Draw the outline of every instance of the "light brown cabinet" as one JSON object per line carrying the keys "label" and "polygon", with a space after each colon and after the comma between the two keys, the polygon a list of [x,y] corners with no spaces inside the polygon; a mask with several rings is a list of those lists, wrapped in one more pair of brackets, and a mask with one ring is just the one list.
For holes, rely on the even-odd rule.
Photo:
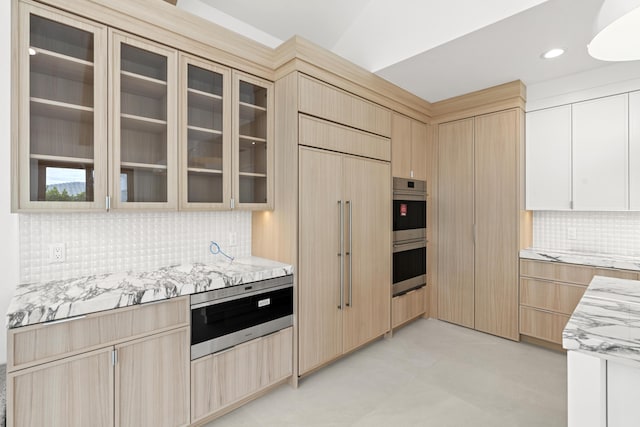
{"label": "light brown cabinet", "polygon": [[114,427],[114,370],[111,362],[112,347],[102,349],[8,374],[7,381],[7,425],[19,427],[39,427],[43,426],[60,427],[82,427],[86,426],[107,427]]}
{"label": "light brown cabinet", "polygon": [[273,94],[273,83],[246,74],[233,71],[233,171],[233,189],[234,205],[240,208],[258,210],[273,209],[273,167],[274,163]]}
{"label": "light brown cabinet", "polygon": [[17,427],[50,425],[59,426],[182,426],[189,424],[189,315],[188,299],[183,297],[160,302],[89,315],[85,317],[47,324],[41,324],[8,330],[8,354],[7,409],[8,425]]}
{"label": "light brown cabinet", "polygon": [[195,360],[191,364],[191,419],[195,423],[201,420],[210,419],[222,414],[238,405],[251,396],[290,377],[292,373],[292,328],[287,328],[273,334],[238,345],[230,349]]}
{"label": "light brown cabinet", "polygon": [[392,133],[391,137],[392,155],[392,173],[393,177],[397,177],[427,181],[427,125],[394,112],[392,115]]}
{"label": "light brown cabinet", "polygon": [[16,51],[20,77],[18,91],[19,103],[18,140],[13,149],[18,165],[18,175],[14,177],[14,192],[18,195],[14,200],[14,209],[34,211],[52,209],[85,210],[104,210],[106,206],[107,184],[107,43],[107,27],[59,12],[17,2],[19,10],[19,47]]}
{"label": "light brown cabinet", "polygon": [[518,110],[499,112],[439,125],[438,232],[438,312],[441,319],[514,340],[518,340],[518,252],[520,248],[519,199],[522,112]]}
{"label": "light brown cabinet", "polygon": [[[299,303],[299,375],[304,374],[383,334],[390,329],[391,230],[390,164],[336,153],[301,147],[299,151],[300,190]],[[374,233],[370,230],[389,230]]]}
{"label": "light brown cabinet", "polygon": [[521,335],[549,342],[558,345],[562,345],[562,332],[572,314],[589,284],[595,275],[633,280],[640,280],[640,274],[633,271],[603,268],[572,264],[520,259],[520,327],[519,331]]}
{"label": "light brown cabinet", "polygon": [[111,163],[111,202],[114,209],[177,209],[177,51],[133,36],[110,30],[111,56],[110,90],[111,100],[111,137],[110,141]]}
{"label": "light brown cabinet", "polygon": [[399,296],[393,297],[391,310],[392,318],[391,325],[393,329],[425,313],[426,309],[426,287],[423,287]]}

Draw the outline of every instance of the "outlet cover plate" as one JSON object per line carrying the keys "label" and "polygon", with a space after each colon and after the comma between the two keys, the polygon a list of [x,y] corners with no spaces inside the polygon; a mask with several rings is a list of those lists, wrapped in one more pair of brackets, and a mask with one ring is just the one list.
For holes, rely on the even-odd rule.
{"label": "outlet cover plate", "polygon": [[55,243],[49,245],[49,263],[64,263],[66,259],[66,249],[64,243]]}

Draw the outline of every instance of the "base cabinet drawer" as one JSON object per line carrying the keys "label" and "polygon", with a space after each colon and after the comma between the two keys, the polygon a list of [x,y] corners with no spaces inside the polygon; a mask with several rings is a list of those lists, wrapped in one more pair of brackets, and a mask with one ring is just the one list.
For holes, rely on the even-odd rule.
{"label": "base cabinet drawer", "polygon": [[586,289],[584,286],[558,283],[525,278],[520,279],[520,304],[544,310],[556,312],[560,314],[571,315],[579,302]]}
{"label": "base cabinet drawer", "polygon": [[520,309],[520,334],[529,336],[558,344],[562,344],[562,332],[568,321],[570,316],[538,310],[537,309],[521,306]]}
{"label": "base cabinet drawer", "polygon": [[392,301],[392,329],[426,312],[426,304],[425,297],[426,287],[421,288],[393,298]]}
{"label": "base cabinet drawer", "polygon": [[247,342],[221,352],[195,360],[191,362],[191,417],[193,422],[213,416],[217,412],[250,397],[254,394],[292,375],[292,357],[293,353],[292,340],[292,328],[287,328],[276,333]]}

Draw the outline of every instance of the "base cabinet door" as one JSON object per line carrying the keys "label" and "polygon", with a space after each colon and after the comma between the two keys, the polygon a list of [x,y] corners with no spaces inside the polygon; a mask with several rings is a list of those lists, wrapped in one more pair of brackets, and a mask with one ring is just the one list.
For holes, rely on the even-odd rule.
{"label": "base cabinet door", "polygon": [[267,336],[255,339],[218,353],[195,360],[191,364],[191,417],[193,422],[209,417],[224,409],[249,399],[256,393],[291,376],[292,372],[292,328],[287,328]]}
{"label": "base cabinet door", "polygon": [[114,395],[113,390],[114,377],[111,359],[112,347],[103,349],[12,373],[8,377],[7,425],[18,427],[40,427],[44,426],[55,427],[110,427],[114,425],[113,408]]}
{"label": "base cabinet door", "polygon": [[129,427],[173,427],[189,425],[189,328],[182,328],[117,346],[116,381],[116,426]]}

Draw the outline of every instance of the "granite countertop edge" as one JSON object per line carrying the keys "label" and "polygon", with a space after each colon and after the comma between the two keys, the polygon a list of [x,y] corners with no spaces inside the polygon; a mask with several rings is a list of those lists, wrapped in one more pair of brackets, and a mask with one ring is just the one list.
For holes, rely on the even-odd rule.
{"label": "granite countertop edge", "polygon": [[521,259],[527,259],[554,262],[558,262],[590,266],[604,268],[612,268],[636,271],[640,271],[640,258],[622,257],[617,257],[613,255],[604,255],[566,252],[533,248],[521,249],[519,255]]}
{"label": "granite countertop edge", "polygon": [[50,281],[41,283],[22,284],[17,287],[6,314],[6,327],[10,329],[43,323],[68,319],[108,310],[164,300],[206,291],[239,285],[293,274],[293,266],[257,257],[236,258],[232,263],[226,260],[209,263],[180,264],[143,272],[121,272]]}

